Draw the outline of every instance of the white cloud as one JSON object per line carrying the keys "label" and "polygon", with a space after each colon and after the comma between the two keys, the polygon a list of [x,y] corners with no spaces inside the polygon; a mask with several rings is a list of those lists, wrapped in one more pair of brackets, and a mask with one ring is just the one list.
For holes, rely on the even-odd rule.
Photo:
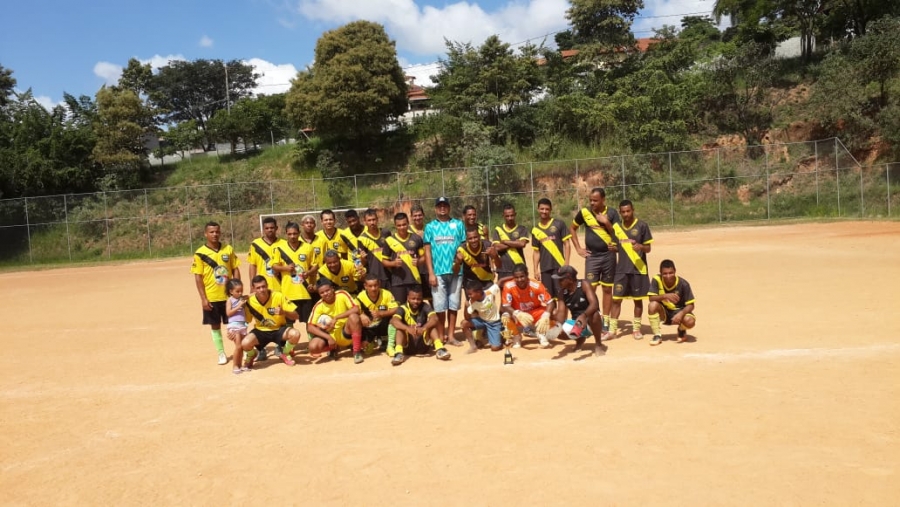
{"label": "white cloud", "polygon": [[203,35],[199,42],[200,47],[209,48],[213,47],[214,43],[213,39],[212,39],[206,35]]}
{"label": "white cloud", "polygon": [[445,53],[444,39],[480,45],[489,35],[498,34],[503,41],[514,43],[566,28],[565,12],[569,5],[568,0],[532,0],[512,1],[494,11],[487,12],[478,4],[464,1],[448,4],[441,8],[417,5],[414,0],[371,0],[364,2],[353,0],[299,0],[298,11],[308,19],[336,23],[343,23],[360,19],[366,19],[384,24],[391,37],[396,39],[399,51],[420,55],[441,55]]}
{"label": "white cloud", "polygon": [[56,106],[61,104],[66,105],[60,101],[59,102],[55,101],[49,97],[44,95],[41,95],[33,97],[35,101],[49,111],[51,110]]}
{"label": "white cloud", "polygon": [[123,66],[109,62],[101,61],[96,63],[93,70],[94,74],[104,80],[104,84],[109,85],[113,85],[117,84],[123,70]]}
{"label": "white cloud", "polygon": [[290,81],[296,77],[298,71],[293,64],[275,64],[259,58],[252,58],[242,62],[253,67],[260,76],[257,80],[257,86],[254,90],[254,94],[262,94],[269,95],[286,92],[290,89]]}
{"label": "white cloud", "polygon": [[440,64],[435,62],[436,63],[431,63],[403,66],[403,71],[406,76],[411,76],[415,78],[414,84],[425,87],[430,87],[435,85],[431,78],[439,72],[440,68]]}

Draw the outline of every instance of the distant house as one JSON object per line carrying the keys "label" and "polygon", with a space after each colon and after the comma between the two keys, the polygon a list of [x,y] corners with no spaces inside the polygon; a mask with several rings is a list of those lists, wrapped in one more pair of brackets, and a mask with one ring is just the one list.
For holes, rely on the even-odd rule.
{"label": "distant house", "polygon": [[[643,53],[647,52],[650,47],[660,42],[658,39],[650,38],[643,38],[639,39],[636,39],[635,44],[632,48],[621,47],[615,48],[614,52],[619,53],[626,53],[636,51]],[[570,60],[579,54],[579,50],[575,49],[570,49],[566,50],[561,50],[560,54],[563,60]],[[547,60],[541,58],[537,60],[537,65],[545,65]]]}
{"label": "distant house", "polygon": [[416,118],[437,112],[430,107],[431,100],[426,91],[422,86],[416,85],[414,76],[406,76],[407,90],[408,112],[401,116],[401,121],[405,123],[410,123]]}

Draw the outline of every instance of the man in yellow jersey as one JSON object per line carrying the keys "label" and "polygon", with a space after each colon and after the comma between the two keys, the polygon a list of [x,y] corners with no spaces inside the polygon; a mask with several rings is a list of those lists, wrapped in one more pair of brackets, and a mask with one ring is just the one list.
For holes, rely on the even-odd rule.
{"label": "man in yellow jersey", "polygon": [[632,299],[634,303],[634,316],[632,329],[634,339],[639,340],[643,338],[641,331],[641,321],[643,309],[643,300],[647,298],[649,287],[647,264],[647,254],[651,251],[653,238],[647,223],[635,217],[633,203],[629,200],[622,200],[619,205],[619,211],[623,222],[614,224],[614,228],[617,244],[618,258],[614,280],[613,297],[610,314],[610,336],[616,337],[618,330],[618,320],[623,299]]}
{"label": "man in yellow jersey", "polygon": [[390,236],[390,231],[378,227],[378,215],[375,209],[370,208],[364,211],[365,230],[357,237],[357,245],[359,249],[363,254],[363,264],[366,268],[368,274],[374,274],[378,276],[381,282],[382,288],[390,288],[390,273],[382,263],[385,257],[385,253],[386,246],[385,242],[386,238]]}
{"label": "man in yellow jersey", "polygon": [[366,271],[363,266],[356,266],[353,261],[341,259],[336,251],[332,250],[327,250],[324,255],[324,265],[318,271],[318,275],[319,279],[326,279],[330,281],[340,290],[344,290],[353,295],[357,294],[359,290],[359,282],[365,279]]}
{"label": "man in yellow jersey", "polygon": [[309,350],[310,354],[316,355],[327,352],[333,360],[337,360],[340,348],[351,346],[356,364],[362,363],[362,327],[359,308],[350,294],[343,290],[339,290],[328,280],[319,280],[317,289],[320,299],[314,306],[307,328],[310,334]]}
{"label": "man in yellow jersey", "polygon": [[252,280],[257,274],[265,277],[271,289],[276,291],[280,290],[280,282],[279,277],[276,273],[274,266],[280,263],[277,248],[284,242],[277,237],[278,227],[275,217],[266,217],[263,221],[263,235],[252,242],[250,246],[248,257],[249,271],[249,275]]}
{"label": "man in yellow jersey", "polygon": [[[607,206],[605,200],[606,196],[605,189],[598,187],[592,189],[589,198],[589,206],[579,210],[570,227],[571,239],[576,251],[580,256],[585,258],[585,277],[593,287],[600,286],[602,291],[602,305],[603,335],[601,339],[609,339],[609,316],[612,303],[612,289],[615,273],[616,257],[613,224],[621,222],[618,212],[613,208]],[[585,247],[581,246],[577,231],[580,226],[585,226]]]}
{"label": "man in yellow jersey", "polygon": [[451,356],[450,352],[445,348],[438,331],[438,316],[429,303],[423,300],[421,286],[411,286],[408,291],[406,303],[400,306],[392,318],[390,324],[390,329],[394,329],[394,339],[389,338],[388,353],[392,358],[391,363],[395,366],[402,364],[409,355],[422,355],[429,354],[432,349],[436,351],[436,358],[440,360],[449,360]]}
{"label": "man in yellow jersey", "polygon": [[[419,204],[415,204],[411,206],[409,217],[410,218],[409,231],[422,239],[424,244],[424,239],[425,217],[423,207]],[[421,286],[424,299],[430,301],[432,297],[431,292],[431,287],[429,280],[428,268],[423,254],[419,267],[420,278],[422,281]]]}
{"label": "man in yellow jersey", "polygon": [[661,262],[659,275],[654,276],[650,283],[648,313],[653,336],[650,345],[658,345],[663,341],[660,329],[660,321],[666,325],[678,325],[676,343],[682,343],[687,340],[686,331],[693,328],[696,323],[696,318],[693,313],[695,305],[695,298],[690,285],[687,280],[676,275],[676,269],[673,260],[666,259]]}
{"label": "man in yellow jersey", "polygon": [[409,220],[405,213],[399,212],[394,217],[395,232],[385,239],[384,259],[382,261],[383,266],[390,270],[391,281],[390,290],[398,304],[406,303],[406,295],[410,287],[422,284],[422,278],[420,269],[424,266],[424,245],[421,237],[409,232]]}
{"label": "man in yellow jersey", "polygon": [[231,278],[240,280],[239,261],[230,245],[223,245],[220,241],[221,230],[218,223],[211,221],[206,224],[204,234],[207,242],[195,251],[191,268],[198,294],[200,298],[203,315],[202,324],[210,326],[212,339],[218,353],[218,365],[227,364],[228,360],[224,349],[221,325],[228,322],[226,311],[226,301],[228,297],[225,288],[227,281]]}
{"label": "man in yellow jersey", "polygon": [[559,282],[552,277],[562,265],[567,265],[570,257],[569,229],[563,221],[552,217],[552,202],[546,198],[542,198],[538,202],[539,223],[532,228],[531,237],[533,252],[533,264],[540,275],[540,280],[552,297],[557,298],[560,292]]}
{"label": "man in yellow jersey", "polygon": [[245,306],[247,314],[252,317],[254,323],[254,329],[247,334],[242,341],[242,347],[246,354],[245,366],[251,368],[257,355],[256,346],[264,348],[269,343],[283,343],[283,350],[278,352],[278,356],[287,366],[293,366],[295,363],[291,356],[291,352],[300,339],[300,331],[287,325],[287,319],[297,320],[296,306],[285,297],[281,292],[270,290],[265,277],[257,274],[251,281],[253,294]]}
{"label": "man in yellow jersey", "polygon": [[528,230],[523,226],[516,223],[517,214],[514,206],[510,202],[503,205],[503,212],[504,224],[495,227],[492,235],[493,245],[501,260],[501,265],[497,272],[497,284],[502,287],[508,281],[513,280],[513,268],[519,264],[526,264],[524,251],[528,243]]}
{"label": "man in yellow jersey", "polygon": [[336,227],[336,218],[334,212],[327,208],[320,213],[320,217],[322,228],[316,234],[326,250],[331,249],[337,251],[342,259],[349,259],[349,252],[355,248],[355,238],[350,238]]}
{"label": "man in yellow jersey", "polygon": [[377,276],[370,273],[366,277],[363,291],[355,298],[360,310],[360,318],[363,330],[363,341],[373,346],[371,351],[367,346],[366,350],[371,353],[375,348],[379,349],[386,348],[389,341],[389,323],[392,316],[397,312],[398,305],[390,291],[381,288],[380,281]]}
{"label": "man in yellow jersey", "polygon": [[[315,252],[311,244],[300,241],[300,227],[297,223],[289,222],[285,228],[286,242],[278,248],[282,264],[275,267],[281,275],[281,283],[282,293],[297,307],[298,321],[305,323],[310,315],[313,304],[310,291],[315,291],[315,283],[318,267],[312,263],[315,259]],[[288,319],[288,326],[293,326],[294,320]]]}
{"label": "man in yellow jersey", "polygon": [[466,232],[466,240],[464,244],[458,247],[455,259],[452,268],[452,273],[455,277],[462,267],[462,283],[465,288],[468,282],[473,280],[481,283],[484,289],[493,284],[494,277],[493,270],[501,267],[501,259],[489,241],[484,240],[477,229],[471,229]]}
{"label": "man in yellow jersey", "polygon": [[359,237],[365,229],[365,227],[361,222],[358,212],[352,209],[346,211],[344,214],[345,222],[347,223],[347,227],[342,230],[351,239]]}
{"label": "man in yellow jersey", "polygon": [[[313,251],[314,256],[310,263],[316,266],[322,266],[322,257],[326,249],[324,243],[316,232],[316,223],[315,218],[311,215],[307,214],[302,217],[300,221],[300,230],[299,241],[311,247]],[[311,294],[313,302],[317,300],[318,296],[314,290]]]}
{"label": "man in yellow jersey", "polygon": [[467,231],[472,230],[476,230],[481,238],[487,240],[489,239],[487,229],[485,225],[478,221],[476,208],[470,204],[463,207],[463,220]]}

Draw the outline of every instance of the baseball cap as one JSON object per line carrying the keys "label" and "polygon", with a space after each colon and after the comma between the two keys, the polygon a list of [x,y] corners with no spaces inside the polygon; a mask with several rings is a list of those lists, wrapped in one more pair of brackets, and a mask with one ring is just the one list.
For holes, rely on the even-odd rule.
{"label": "baseball cap", "polygon": [[567,266],[561,266],[556,273],[552,275],[552,278],[557,280],[569,277],[577,278],[578,272],[574,267],[566,265]]}
{"label": "baseball cap", "polygon": [[437,198],[435,202],[435,206],[439,206],[440,205],[445,204],[449,205],[450,203],[449,199],[446,197],[441,197]]}

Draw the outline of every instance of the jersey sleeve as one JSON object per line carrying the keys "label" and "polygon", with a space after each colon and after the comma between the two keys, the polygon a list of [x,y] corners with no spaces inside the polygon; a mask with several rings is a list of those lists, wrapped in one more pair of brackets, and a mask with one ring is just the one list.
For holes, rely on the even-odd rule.
{"label": "jersey sleeve", "polygon": [[649,226],[646,222],[641,222],[641,244],[648,244],[652,243],[653,239]]}
{"label": "jersey sleeve", "polygon": [[657,276],[651,278],[649,291],[648,292],[648,296],[660,295],[660,285]]}
{"label": "jersey sleeve", "polygon": [[582,213],[580,209],[578,211],[574,217],[572,223],[572,225],[576,227],[577,228],[586,224]]}
{"label": "jersey sleeve", "polygon": [[280,306],[282,310],[291,312],[295,312],[297,310],[297,306],[293,302],[289,300],[282,294],[281,297],[281,302]]}
{"label": "jersey sleeve", "polygon": [[429,224],[425,224],[423,232],[423,244],[430,244],[433,240],[433,236],[432,229]]}
{"label": "jersey sleeve", "polygon": [[194,254],[191,267],[190,272],[195,275],[203,275],[203,269],[204,263],[197,254]]}
{"label": "jersey sleeve", "polygon": [[385,305],[389,310],[392,309],[398,308],[399,306],[398,302],[394,298],[392,293],[383,289],[384,293],[385,291],[387,295],[387,297],[385,301]]}
{"label": "jersey sleeve", "polygon": [[392,321],[394,319],[399,319],[400,323],[405,323],[406,312],[404,307],[400,306],[397,311],[392,317]]}
{"label": "jersey sleeve", "polygon": [[571,233],[569,228],[565,224],[562,220],[558,220],[558,225],[556,226],[560,229],[562,237],[561,239],[564,243],[571,238]]}
{"label": "jersey sleeve", "polygon": [[317,324],[318,320],[324,313],[323,306],[320,301],[315,304],[309,318],[308,323]]}
{"label": "jersey sleeve", "polygon": [[695,297],[693,293],[692,289],[689,283],[682,279],[680,282],[684,284],[683,292],[681,300],[683,305],[694,304],[695,302]]}

